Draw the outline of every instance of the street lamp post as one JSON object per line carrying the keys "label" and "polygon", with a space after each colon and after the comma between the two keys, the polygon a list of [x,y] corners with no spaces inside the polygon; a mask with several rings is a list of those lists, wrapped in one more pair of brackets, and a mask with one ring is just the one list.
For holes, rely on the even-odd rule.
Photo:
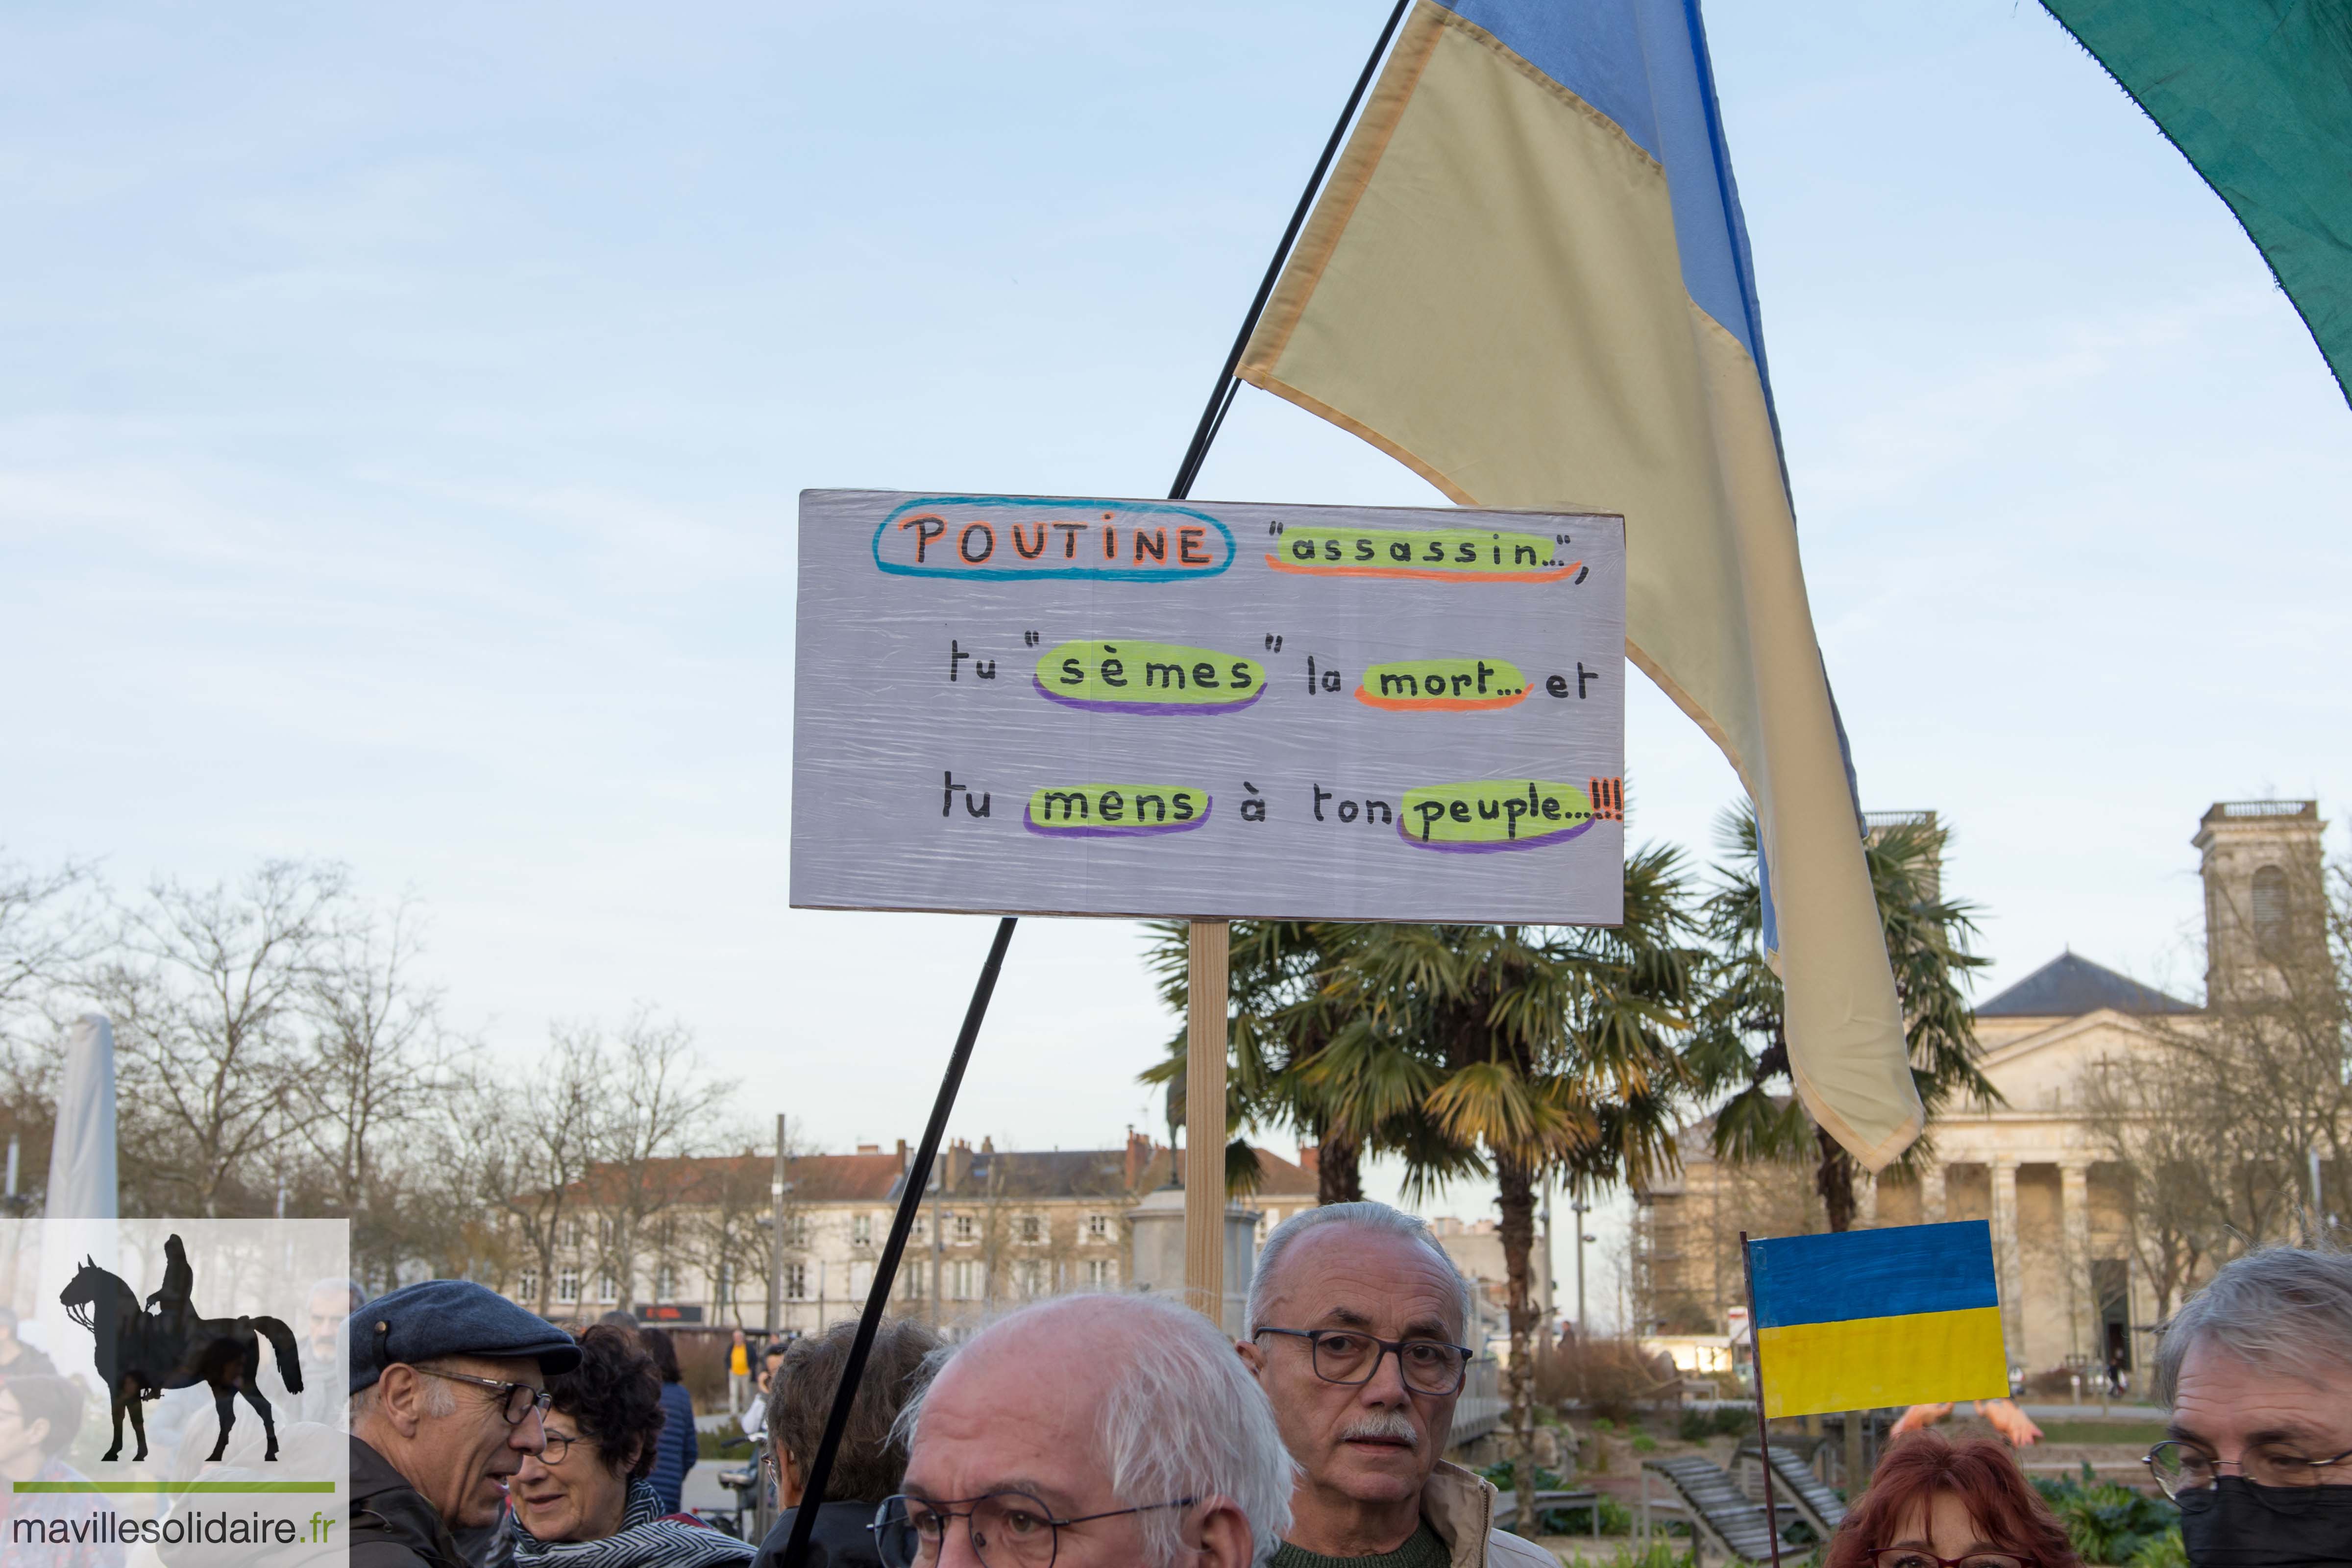
{"label": "street lamp post", "polygon": [[772,1339],[781,1331],[785,1238],[786,1152],[786,1116],[780,1112],[776,1119],[776,1138],[773,1172],[771,1187],[771,1255],[766,1308],[767,1332]]}
{"label": "street lamp post", "polygon": [[1571,1208],[1576,1223],[1577,1303],[1577,1323],[1580,1344],[1587,1340],[1585,1249],[1586,1244],[1597,1239],[1584,1232],[1585,1217],[1591,1211],[1580,1184],[1575,1190]]}

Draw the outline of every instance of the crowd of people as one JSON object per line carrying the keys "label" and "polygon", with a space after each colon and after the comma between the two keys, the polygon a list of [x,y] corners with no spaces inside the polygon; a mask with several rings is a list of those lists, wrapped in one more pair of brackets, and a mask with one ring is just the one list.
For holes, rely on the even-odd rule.
{"label": "crowd of people", "polygon": [[[1422,1220],[1379,1204],[1312,1208],[1275,1228],[1253,1273],[1241,1342],[1162,1296],[1097,1293],[1056,1298],[1013,1310],[954,1345],[912,1320],[887,1322],[872,1346],[810,1535],[809,1568],[1556,1568],[1549,1550],[1494,1525],[1496,1488],[1442,1457],[1469,1361],[1470,1289]],[[685,1568],[782,1561],[856,1331],[849,1323],[738,1360],[747,1427],[763,1430],[781,1518],[763,1542],[746,1542],[679,1510],[679,1489],[698,1451],[692,1408],[667,1335],[621,1321],[569,1332],[471,1282],[436,1279],[400,1289],[339,1316],[350,1297],[317,1291],[306,1361],[328,1345],[347,1369],[354,1568]],[[2154,1373],[2171,1426],[2147,1460],[2154,1479],[2179,1505],[2189,1563],[2279,1568],[2352,1564],[2352,1256],[2275,1247],[2231,1262],[2165,1326]],[[2003,1446],[1916,1431],[1894,1440],[1825,1552],[1826,1568],[2082,1568],[2064,1531]],[[61,1479],[81,1399],[0,1323],[0,1479]]]}

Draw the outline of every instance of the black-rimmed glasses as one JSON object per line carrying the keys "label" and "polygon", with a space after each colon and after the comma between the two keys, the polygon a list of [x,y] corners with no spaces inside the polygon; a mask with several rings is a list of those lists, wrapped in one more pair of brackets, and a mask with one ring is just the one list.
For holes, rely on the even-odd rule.
{"label": "black-rimmed glasses", "polygon": [[2222,1461],[2198,1447],[2176,1439],[2157,1444],[2142,1460],[2163,1492],[2174,1499],[2212,1489],[2222,1469],[2234,1469],[2248,1482],[2276,1489],[2312,1489],[2321,1484],[2321,1471],[2352,1459],[2352,1449],[2327,1458],[2313,1459],[2264,1447],[2236,1461]]}
{"label": "black-rimmed glasses", "polygon": [[541,1465],[551,1468],[562,1464],[572,1447],[582,1443],[595,1447],[595,1439],[587,1436],[565,1434],[551,1427],[543,1427],[544,1446],[537,1457]]}
{"label": "black-rimmed glasses", "polygon": [[972,1552],[986,1568],[1051,1568],[1057,1555],[1059,1530],[1094,1521],[1190,1505],[1199,1500],[1193,1498],[1068,1518],[1055,1518],[1041,1500],[1019,1491],[1002,1491],[973,1499],[936,1500],[895,1494],[880,1504],[872,1528],[882,1568],[928,1568],[940,1560],[950,1521],[964,1519]]}
{"label": "black-rimmed glasses", "polygon": [[1874,1568],[2033,1568],[2033,1560],[2013,1554],[1996,1552],[1973,1552],[1955,1560],[1941,1559],[1931,1551],[1918,1548],[1882,1548],[1873,1552],[1871,1561]]}
{"label": "black-rimmed glasses", "polygon": [[1372,1380],[1384,1355],[1395,1354],[1405,1386],[1412,1392],[1436,1395],[1454,1394],[1464,1384],[1466,1364],[1475,1352],[1466,1347],[1430,1339],[1381,1340],[1361,1331],[1348,1330],[1300,1331],[1268,1327],[1255,1330],[1252,1335],[1275,1334],[1308,1341],[1314,1372],[1326,1382],[1359,1386]]}
{"label": "black-rimmed glasses", "polygon": [[507,1426],[518,1426],[534,1412],[543,1415],[551,1405],[552,1395],[544,1390],[527,1384],[499,1381],[411,1363],[414,1371],[425,1375],[468,1384],[498,1392],[501,1396],[499,1412]]}

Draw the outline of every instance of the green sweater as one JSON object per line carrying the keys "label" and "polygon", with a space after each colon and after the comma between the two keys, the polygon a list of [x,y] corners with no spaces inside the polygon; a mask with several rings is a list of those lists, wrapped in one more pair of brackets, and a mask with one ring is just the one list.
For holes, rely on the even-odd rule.
{"label": "green sweater", "polygon": [[1332,1557],[1307,1552],[1287,1542],[1283,1542],[1270,1561],[1269,1568],[1447,1568],[1451,1559],[1448,1549],[1423,1519],[1411,1537],[1392,1552],[1361,1556]]}

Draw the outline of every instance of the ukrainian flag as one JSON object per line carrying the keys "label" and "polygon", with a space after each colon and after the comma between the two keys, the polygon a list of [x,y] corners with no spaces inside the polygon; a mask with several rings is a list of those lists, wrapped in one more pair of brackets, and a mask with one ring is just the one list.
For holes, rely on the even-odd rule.
{"label": "ukrainian flag", "polygon": [[1811,1114],[1871,1170],[1900,1153],[1923,1125],[1836,720],[1811,618],[1773,411],[1752,270],[1696,0],[1418,0],[1239,364],[1241,376],[1374,443],[1462,504],[1621,512],[1626,520],[1628,656],[1719,743],[1756,804],[1767,868],[1766,943],[1784,978],[1791,1077]]}
{"label": "ukrainian flag", "polygon": [[1773,1417],[1920,1404],[2009,1397],[2010,1390],[1990,1227],[1981,1220],[1752,1241],[1748,1245],[1755,1344],[1761,1371],[1765,1413]]}

